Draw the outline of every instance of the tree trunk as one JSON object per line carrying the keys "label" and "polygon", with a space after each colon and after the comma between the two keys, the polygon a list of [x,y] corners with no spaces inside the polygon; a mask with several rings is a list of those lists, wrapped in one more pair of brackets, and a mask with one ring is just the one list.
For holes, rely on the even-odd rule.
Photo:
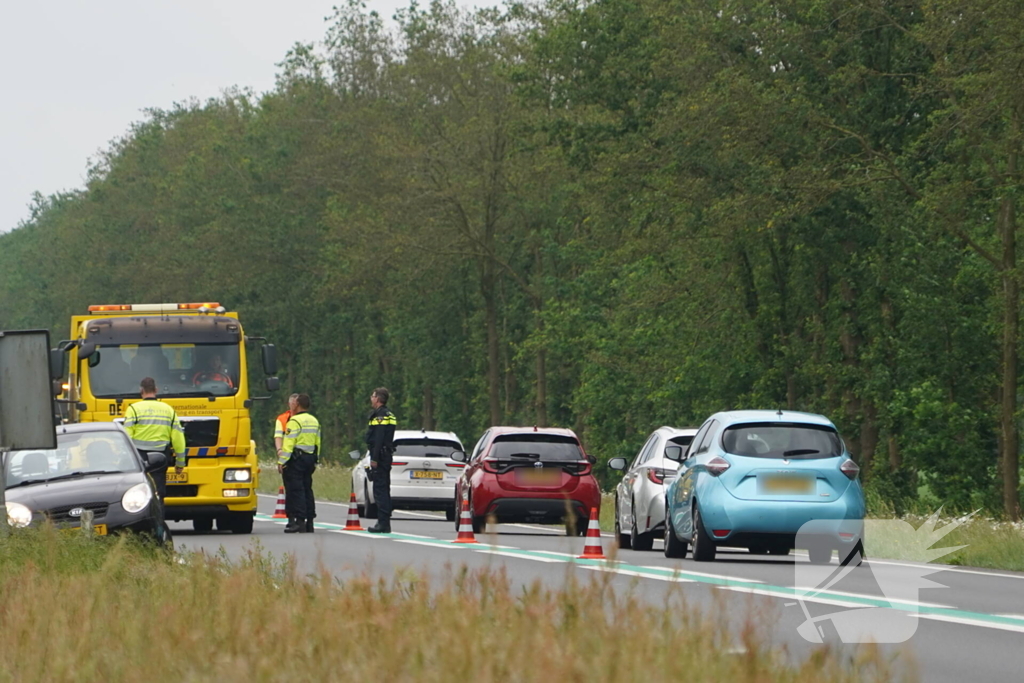
{"label": "tree trunk", "polygon": [[[1002,447],[1003,503],[1006,517],[1014,522],[1020,519],[1019,488],[1019,436],[1016,421],[1018,378],[1018,352],[1020,288],[1016,270],[1016,226],[1015,205],[1013,197],[1008,194],[1003,197],[999,220],[1002,242],[1003,319],[1001,405],[1000,427]],[[1017,157],[1015,153],[1009,157],[1008,173],[1011,177],[1016,173]]]}
{"label": "tree trunk", "polygon": [[537,351],[536,360],[536,374],[537,378],[536,395],[536,415],[537,427],[548,427],[547,404],[546,369],[546,353],[544,348],[540,347]]}
{"label": "tree trunk", "polygon": [[500,400],[500,392],[501,376],[498,319],[495,292],[495,267],[493,261],[486,257],[481,265],[481,291],[484,303],[488,368],[487,367],[488,394],[491,425],[498,425],[502,423],[502,408]]}
{"label": "tree trunk", "polygon": [[432,384],[428,383],[424,386],[423,393],[423,400],[422,423],[423,429],[432,431],[435,429],[434,412],[434,397]]}
{"label": "tree trunk", "polygon": [[888,446],[889,466],[890,472],[894,472],[899,469],[902,463],[902,457],[898,442],[895,435],[890,434],[888,437]]}

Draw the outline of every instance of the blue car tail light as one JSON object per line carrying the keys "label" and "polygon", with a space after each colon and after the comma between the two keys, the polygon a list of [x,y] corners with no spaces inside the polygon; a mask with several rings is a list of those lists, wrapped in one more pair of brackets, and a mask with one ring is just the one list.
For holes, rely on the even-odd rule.
{"label": "blue car tail light", "polygon": [[714,476],[719,476],[730,468],[730,463],[720,456],[714,456],[705,466],[708,472]]}
{"label": "blue car tail light", "polygon": [[858,476],[860,469],[853,460],[847,459],[840,467],[840,471],[847,476],[850,480],[854,480]]}

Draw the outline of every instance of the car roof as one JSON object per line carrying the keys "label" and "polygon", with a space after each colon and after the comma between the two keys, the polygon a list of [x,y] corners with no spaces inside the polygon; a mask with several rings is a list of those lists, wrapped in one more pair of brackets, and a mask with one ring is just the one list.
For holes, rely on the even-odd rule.
{"label": "car roof", "polygon": [[534,426],[529,427],[515,426],[494,426],[489,430],[492,437],[501,435],[530,434],[543,434],[565,436],[579,440],[574,431],[564,428],[541,428]]}
{"label": "car roof", "polygon": [[405,440],[420,439],[426,438],[430,439],[455,441],[461,445],[463,443],[454,432],[447,432],[423,430],[396,430],[394,434],[394,439],[397,440],[401,439]]}
{"label": "car roof", "polygon": [[835,425],[823,415],[797,411],[786,411],[781,410],[745,410],[725,411],[714,414],[708,419],[714,419],[726,426],[748,423],[780,422],[785,423],[800,423],[831,427],[835,430]]}
{"label": "car roof", "polygon": [[91,422],[87,423],[75,423],[58,425],[56,429],[58,435],[66,433],[74,433],[112,431],[124,432],[123,426],[118,423],[112,422]]}
{"label": "car roof", "polygon": [[695,436],[700,427],[690,428],[679,428],[668,426],[666,425],[658,428],[655,432],[669,439],[681,436]]}

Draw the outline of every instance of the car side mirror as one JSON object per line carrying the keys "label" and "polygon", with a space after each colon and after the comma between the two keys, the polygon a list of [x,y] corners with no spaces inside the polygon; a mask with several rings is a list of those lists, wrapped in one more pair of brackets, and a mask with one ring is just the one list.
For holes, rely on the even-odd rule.
{"label": "car side mirror", "polygon": [[465,452],[460,450],[455,450],[450,453],[450,458],[458,462],[467,462],[467,457]]}
{"label": "car side mirror", "polygon": [[275,377],[267,377],[265,380],[265,387],[268,392],[274,392],[278,390],[280,386],[280,381],[278,377],[274,376]]}
{"label": "car side mirror", "polygon": [[360,460],[362,456],[361,452],[357,450],[353,450],[348,453],[350,458],[356,461]]}
{"label": "car side mirror", "polygon": [[263,367],[266,375],[277,375],[278,369],[276,347],[272,344],[264,344],[261,349]]}
{"label": "car side mirror", "polygon": [[166,455],[162,452],[144,452],[143,456],[146,464],[146,471],[151,473],[166,467],[168,463]]}
{"label": "car side mirror", "polygon": [[665,448],[665,457],[670,460],[680,462],[683,460],[683,452],[682,447],[678,446],[669,446]]}
{"label": "car side mirror", "polygon": [[612,470],[621,471],[625,470],[627,466],[627,462],[625,458],[617,457],[609,460],[608,465]]}

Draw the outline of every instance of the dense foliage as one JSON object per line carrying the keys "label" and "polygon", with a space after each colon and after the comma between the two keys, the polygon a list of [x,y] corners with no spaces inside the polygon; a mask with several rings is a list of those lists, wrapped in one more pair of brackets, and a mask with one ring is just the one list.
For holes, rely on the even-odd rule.
{"label": "dense foliage", "polygon": [[355,2],[336,11],[322,47],[297,45],[283,61],[276,90],[257,96],[242,92],[151,113],[102,154],[82,191],[39,199],[30,221],[0,238],[0,328],[46,325],[63,335],[69,316],[91,303],[215,299],[242,313],[248,331],[272,338],[283,352],[285,388],[310,391],[336,454],[357,442],[372,387],[391,386],[402,425],[455,430],[470,444],[489,423],[572,426],[599,459],[631,454],[659,424],[697,425],[713,410],[738,407],[789,408],[825,413],[838,422],[872,489],[900,507],[918,500],[1019,513],[1018,367],[1020,290],[1016,240],[1024,121],[1024,5],[1014,0],[553,0],[547,4],[467,12],[444,2],[402,11],[393,27]]}

